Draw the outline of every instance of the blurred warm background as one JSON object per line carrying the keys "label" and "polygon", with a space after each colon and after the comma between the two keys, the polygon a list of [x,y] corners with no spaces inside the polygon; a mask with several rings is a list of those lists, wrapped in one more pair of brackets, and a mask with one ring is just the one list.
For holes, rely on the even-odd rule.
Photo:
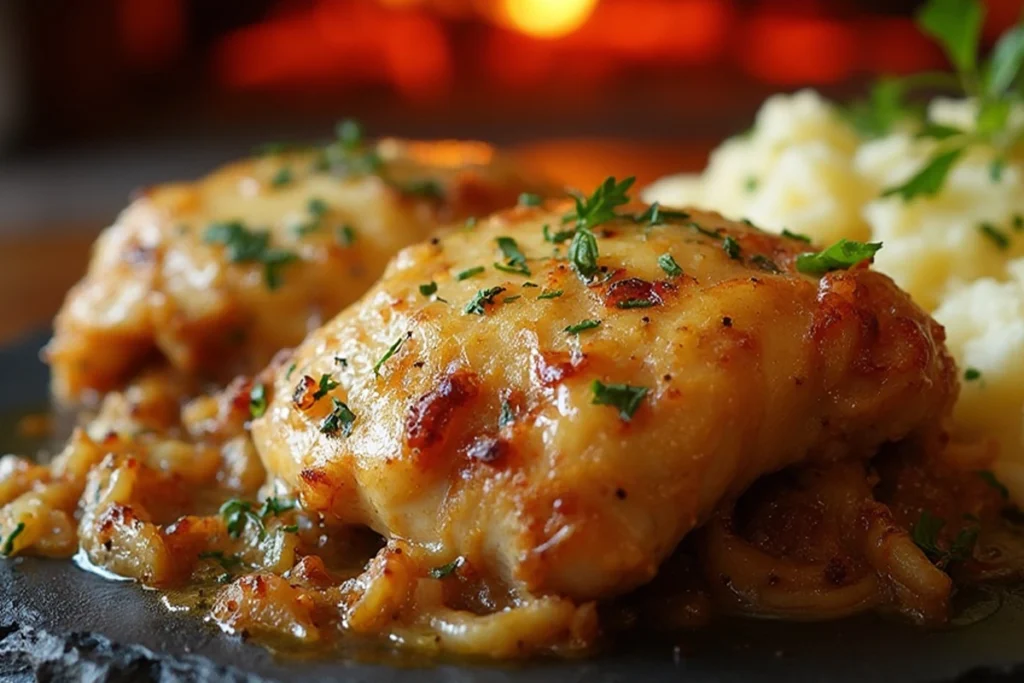
{"label": "blurred warm background", "polygon": [[[83,267],[88,241],[122,206],[134,188],[164,180],[192,177],[265,141],[314,140],[328,134],[341,115],[362,118],[372,133],[422,137],[478,137],[514,149],[529,164],[568,183],[585,186],[611,173],[634,174],[645,183],[666,172],[701,166],[708,150],[721,138],[746,128],[760,101],[771,92],[813,85],[840,99],[854,96],[874,75],[943,67],[942,55],[914,27],[915,0],[655,0],[0,0],[0,340],[47,318]],[[988,0],[987,41],[1018,19],[1024,0]]]}

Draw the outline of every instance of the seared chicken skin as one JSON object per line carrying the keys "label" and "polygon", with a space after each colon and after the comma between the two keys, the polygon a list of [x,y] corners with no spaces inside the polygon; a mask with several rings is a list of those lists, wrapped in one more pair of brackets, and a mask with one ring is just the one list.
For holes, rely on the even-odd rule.
{"label": "seared chicken skin", "polygon": [[377,279],[396,250],[427,237],[441,222],[465,219],[514,204],[521,191],[544,189],[525,181],[507,160],[494,159],[494,150],[481,143],[406,143],[391,139],[367,145],[351,127],[334,143],[322,149],[276,152],[226,167],[197,182],[162,185],[144,191],[99,238],[86,277],[71,290],[55,322],[55,337],[44,352],[53,370],[53,392],[61,401],[78,401],[86,390],[102,392],[121,386],[148,360],[161,357],[182,374],[223,381],[240,372],[256,372],[281,348],[295,345],[312,329],[356,299]]}
{"label": "seared chicken skin", "polygon": [[815,276],[797,272],[796,257],[811,248],[800,240],[771,235],[711,213],[669,214],[635,206],[633,213],[590,223],[572,215],[572,203],[549,202],[541,207],[516,207],[461,231],[400,251],[381,280],[358,302],[308,337],[277,373],[269,409],[251,426],[254,442],[268,470],[299,494],[304,509],[341,523],[367,525],[387,537],[410,543],[437,565],[462,556],[469,565],[530,595],[556,594],[580,601],[616,596],[650,580],[681,539],[760,476],[797,463],[868,459],[885,443],[911,437],[938,437],[958,391],[954,365],[943,346],[943,330],[888,279],[864,264]]}

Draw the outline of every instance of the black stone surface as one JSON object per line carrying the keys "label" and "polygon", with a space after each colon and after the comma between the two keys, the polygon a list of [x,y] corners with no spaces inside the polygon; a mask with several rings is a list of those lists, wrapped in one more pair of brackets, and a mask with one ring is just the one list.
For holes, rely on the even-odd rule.
{"label": "black stone surface", "polygon": [[[287,681],[379,683],[556,683],[613,683],[639,681],[686,681],[696,683],[791,682],[861,683],[871,681],[961,681],[965,683],[1024,680],[1024,591],[1005,590],[979,608],[983,618],[973,624],[936,631],[921,630],[903,623],[869,618],[821,624],[742,621],[725,622],[703,632],[679,634],[671,641],[616,644],[609,653],[594,660],[523,663],[513,666],[447,662],[415,666],[399,661],[389,666],[387,653],[348,652],[333,660],[285,659],[229,635],[187,614],[170,612],[161,602],[160,595],[129,583],[107,581],[79,569],[70,562],[23,558],[0,562],[0,682],[63,681],[191,683]],[[47,373],[35,358],[42,338],[34,338],[0,353],[0,412],[45,402]]]}

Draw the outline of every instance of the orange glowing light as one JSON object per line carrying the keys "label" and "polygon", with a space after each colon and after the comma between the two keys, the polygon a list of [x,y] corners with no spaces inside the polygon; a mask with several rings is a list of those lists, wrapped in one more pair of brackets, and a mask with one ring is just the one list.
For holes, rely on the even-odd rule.
{"label": "orange glowing light", "polygon": [[[406,143],[405,149],[407,156],[422,164],[451,168],[456,168],[469,165],[487,165],[493,158],[496,150],[487,143],[476,141],[448,140],[437,140],[428,142],[416,141]],[[390,150],[389,143],[383,142],[382,154],[387,157]]]}
{"label": "orange glowing light", "polygon": [[570,34],[584,24],[593,12],[599,0],[504,0],[504,11],[506,19],[513,27],[522,32],[538,38],[554,38]]}

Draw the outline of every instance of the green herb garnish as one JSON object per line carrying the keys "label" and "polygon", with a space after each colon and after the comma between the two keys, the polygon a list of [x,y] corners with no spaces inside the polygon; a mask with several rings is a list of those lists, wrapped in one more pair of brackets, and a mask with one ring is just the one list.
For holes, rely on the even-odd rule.
{"label": "green herb garnish", "polygon": [[270,184],[275,187],[282,187],[289,184],[293,181],[293,173],[290,167],[285,166],[280,168],[271,179]]}
{"label": "green herb garnish", "polygon": [[466,314],[485,315],[486,311],[486,305],[493,304],[495,296],[505,291],[504,287],[497,286],[486,289],[479,290],[465,307],[463,312]]}
{"label": "green herb garnish", "polygon": [[515,421],[515,416],[511,406],[506,400],[502,400],[501,402],[498,420],[498,425],[500,429],[512,423]]}
{"label": "green herb garnish", "polygon": [[456,274],[456,280],[461,281],[468,279],[482,273],[486,270],[484,266],[477,266],[461,271]]}
{"label": "green herb garnish", "polygon": [[7,556],[12,555],[14,548],[14,540],[25,530],[25,525],[23,522],[19,522],[7,538],[0,550],[0,555]]}
{"label": "green herb garnish", "polygon": [[356,233],[354,229],[351,225],[346,224],[335,228],[335,240],[341,247],[350,247],[356,240]]}
{"label": "green herb garnish", "polygon": [[242,221],[214,222],[206,229],[203,238],[205,242],[225,245],[227,259],[234,263],[260,263],[264,266],[265,282],[270,289],[276,289],[280,284],[280,275],[279,271],[281,267],[298,259],[294,252],[271,248],[269,244],[270,236],[268,232],[249,230]]}
{"label": "green herb garnish", "polygon": [[586,330],[595,328],[601,325],[601,321],[594,319],[585,319],[580,322],[566,327],[564,331],[571,334],[578,334]]}
{"label": "green herb garnish", "polygon": [[266,394],[266,388],[264,384],[257,382],[252,385],[249,395],[249,404],[250,414],[253,419],[262,417],[266,412],[268,405]]}
{"label": "green herb garnish", "polygon": [[987,238],[992,241],[997,248],[1001,250],[1007,250],[1010,246],[1010,239],[1008,235],[991,223],[987,222],[983,222],[978,227],[979,231]]}
{"label": "green herb garnish", "polygon": [[792,239],[807,243],[811,243],[812,239],[808,236],[800,233],[792,232],[787,229],[783,229],[782,236]]}
{"label": "green herb garnish", "polygon": [[322,421],[319,427],[319,431],[324,434],[330,436],[335,436],[340,432],[343,436],[347,437],[351,434],[356,416],[345,403],[332,396],[332,410]]}
{"label": "green herb garnish", "polygon": [[542,197],[537,194],[524,192],[519,195],[518,202],[519,206],[536,207],[541,205],[543,201]]}
{"label": "green herb garnish", "polygon": [[632,299],[628,299],[616,302],[617,309],[634,309],[647,308],[655,306],[656,302],[649,299],[636,298]]}
{"label": "green herb garnish", "polygon": [[667,275],[671,277],[678,277],[683,275],[683,271],[670,253],[665,253],[658,257],[658,264]]}
{"label": "green herb garnish", "polygon": [[542,228],[543,237],[545,241],[556,244],[559,244],[573,238],[575,234],[575,230],[562,230],[551,233],[549,224],[544,224]]}
{"label": "green herb garnish", "polygon": [[204,551],[199,553],[198,557],[201,559],[213,559],[224,569],[229,571],[235,568],[241,567],[244,563],[241,557],[236,554],[226,554],[222,551]]}
{"label": "green herb garnish", "polygon": [[635,181],[635,177],[629,177],[618,183],[614,177],[608,177],[588,198],[578,194],[573,195],[576,208],[564,217],[565,221],[576,221],[576,230],[568,251],[569,260],[582,279],[590,280],[598,270],[597,260],[599,255],[596,237],[592,231],[593,228],[616,217],[615,209],[629,202],[628,191]]}
{"label": "green herb garnish", "polygon": [[267,497],[258,514],[263,520],[272,515],[277,516],[284,512],[290,511],[297,508],[297,500],[290,498]]}
{"label": "green herb garnish", "polygon": [[903,184],[886,189],[882,193],[882,197],[899,195],[904,201],[908,201],[920,195],[929,196],[936,194],[942,187],[948,174],[956,162],[964,152],[964,147],[957,147],[948,151],[935,155],[913,176]]}
{"label": "green herb garnish", "polygon": [[404,343],[409,336],[403,336],[393,343],[381,358],[374,364],[373,369],[374,375],[380,377],[380,370],[384,363],[392,357]]}
{"label": "green herb garnish", "polygon": [[563,290],[543,290],[537,297],[538,300],[551,299],[557,298],[563,295]]}
{"label": "green herb garnish", "polygon": [[422,179],[396,185],[403,193],[413,195],[435,199],[443,199],[445,195],[443,187],[436,181],[432,179]]}
{"label": "green herb garnish", "polygon": [[978,534],[977,528],[966,528],[960,530],[947,550],[941,547],[938,536],[945,525],[945,520],[931,514],[927,510],[922,512],[918,521],[911,530],[912,539],[941,570],[952,563],[969,559],[972,555]]}
{"label": "green herb garnish", "polygon": [[634,220],[638,223],[650,226],[654,226],[662,224],[666,220],[685,220],[691,217],[688,212],[663,209],[658,202],[654,202],[643,212],[635,216]]}
{"label": "green herb garnish", "polygon": [[238,538],[244,531],[248,523],[252,522],[257,530],[260,539],[265,535],[265,527],[261,518],[253,509],[251,503],[240,499],[230,499],[220,506],[219,513],[224,518],[229,535],[233,538]]}
{"label": "green herb garnish", "polygon": [[755,254],[750,259],[751,263],[757,266],[764,271],[778,274],[782,272],[778,265],[772,260],[766,256],[761,254]]}
{"label": "green herb garnish", "polygon": [[313,395],[313,402],[317,401],[327,395],[331,391],[341,385],[336,381],[328,374],[321,374],[318,384],[318,388]]}
{"label": "green herb garnish", "polygon": [[648,388],[621,384],[605,384],[595,379],[591,385],[592,393],[592,404],[613,406],[618,409],[620,418],[624,421],[629,422],[648,392]]}
{"label": "green herb garnish", "polygon": [[1005,500],[1009,500],[1010,494],[1008,488],[1001,482],[998,479],[993,472],[986,470],[978,470],[975,474],[991,487],[999,492],[1000,496]]}
{"label": "green herb garnish", "polygon": [[797,270],[802,273],[818,275],[833,271],[847,269],[873,257],[882,247],[882,243],[864,243],[842,239],[835,244],[820,252],[814,253],[809,252],[799,255],[796,262]]}
{"label": "green herb garnish", "polygon": [[435,281],[430,282],[425,284],[419,284],[419,291],[421,295],[428,297],[436,293],[438,289],[438,287]]}
{"label": "green herb garnish", "polygon": [[968,367],[964,372],[964,381],[975,381],[981,378],[982,374],[980,370],[972,367]]}
{"label": "green herb garnish", "polygon": [[731,236],[727,236],[723,239],[722,248],[730,258],[738,260],[740,257],[740,244]]}
{"label": "green herb garnish", "polygon": [[464,558],[460,556],[454,560],[446,564],[433,568],[428,571],[428,575],[432,578],[437,579],[444,579],[456,572],[456,570],[462,566],[464,562]]}

